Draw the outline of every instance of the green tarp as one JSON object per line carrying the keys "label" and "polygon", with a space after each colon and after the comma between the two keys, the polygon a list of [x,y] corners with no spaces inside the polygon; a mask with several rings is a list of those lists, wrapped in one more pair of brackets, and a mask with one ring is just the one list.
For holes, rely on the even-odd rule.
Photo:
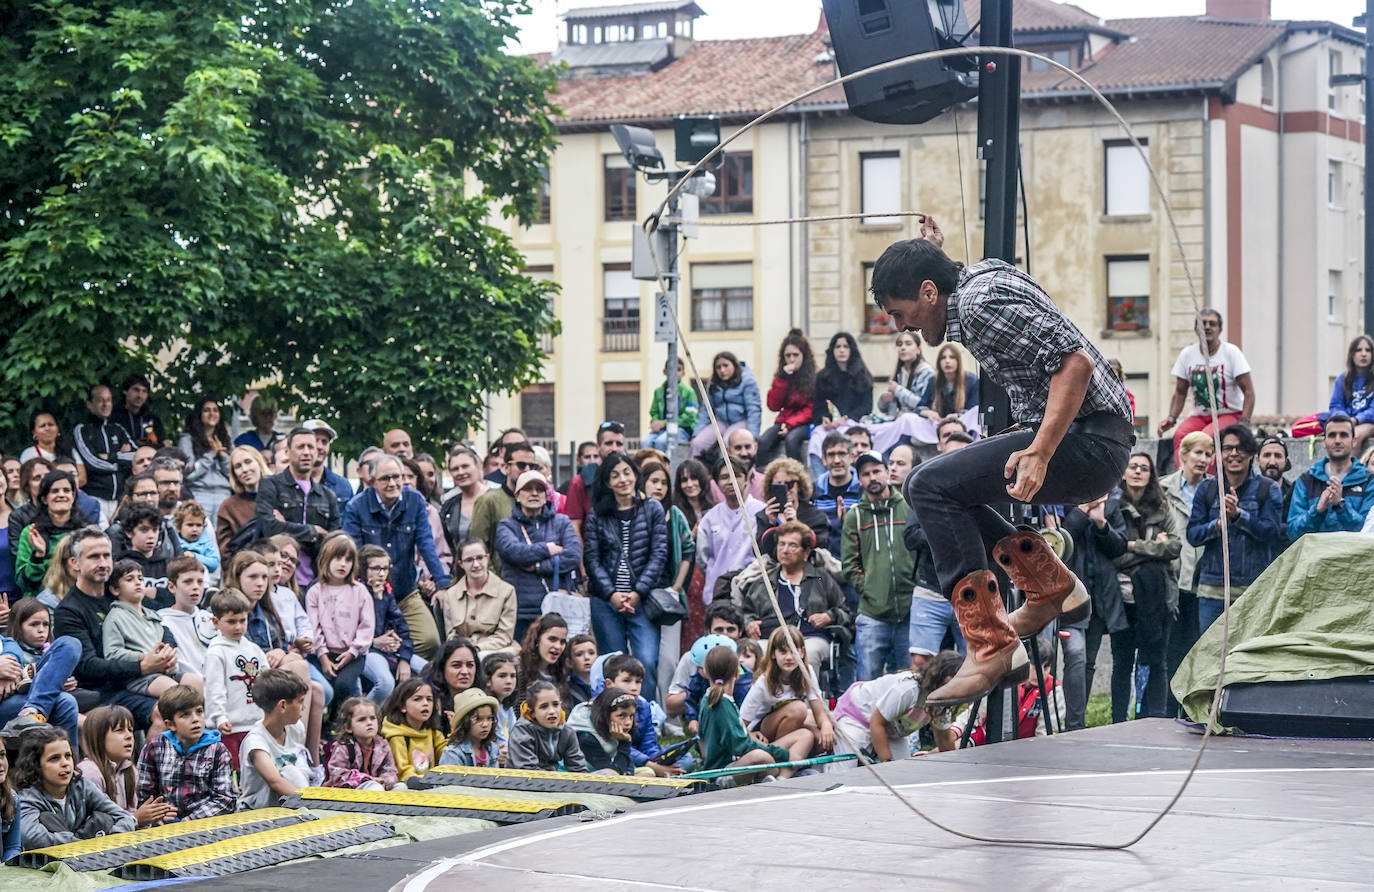
{"label": "green tarp", "polygon": [[[1374,674],[1374,536],[1355,533],[1321,533],[1304,535],[1271,565],[1231,607],[1229,643],[1224,683],[1317,680]],[[1200,637],[1171,680],[1171,687],[1190,719],[1205,723],[1217,684],[1224,623],[1219,619]],[[1213,731],[1223,732],[1218,722]]]}

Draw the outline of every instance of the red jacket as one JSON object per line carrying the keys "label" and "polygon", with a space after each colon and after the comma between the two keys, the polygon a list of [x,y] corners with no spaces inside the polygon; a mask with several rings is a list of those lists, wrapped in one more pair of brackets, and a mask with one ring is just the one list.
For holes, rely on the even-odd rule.
{"label": "red jacket", "polygon": [[768,408],[777,413],[775,423],[783,425],[790,429],[811,423],[813,412],[813,395],[796,392],[791,386],[791,379],[778,376],[774,380],[768,392],[767,399]]}

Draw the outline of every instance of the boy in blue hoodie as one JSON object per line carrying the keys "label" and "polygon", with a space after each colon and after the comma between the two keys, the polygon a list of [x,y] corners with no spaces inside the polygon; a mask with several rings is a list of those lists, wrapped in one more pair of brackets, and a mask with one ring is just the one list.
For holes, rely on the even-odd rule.
{"label": "boy in blue hoodie", "polygon": [[238,793],[233,777],[234,763],[228,749],[221,741],[219,730],[205,728],[204,699],[200,690],[184,685],[175,685],[162,694],[157,703],[157,712],[170,726],[170,730],[148,739],[140,755],[137,766],[138,784],[137,799],[141,802],[160,796],[175,808],[178,821],[233,813]]}

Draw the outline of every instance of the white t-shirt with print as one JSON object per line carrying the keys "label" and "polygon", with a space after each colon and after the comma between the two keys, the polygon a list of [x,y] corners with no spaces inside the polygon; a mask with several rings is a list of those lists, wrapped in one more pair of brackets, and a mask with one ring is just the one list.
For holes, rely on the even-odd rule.
{"label": "white t-shirt with print", "polygon": [[1213,384],[1219,403],[1217,410],[1218,414],[1235,414],[1243,409],[1243,394],[1235,379],[1251,372],[1251,367],[1240,349],[1226,342],[1221,342],[1216,352],[1204,361],[1201,348],[1196,344],[1191,344],[1180,352],[1172,370],[1172,375],[1187,382],[1193,395],[1191,415],[1210,415],[1210,404],[1208,390],[1204,373],[1209,367],[1213,378]]}
{"label": "white t-shirt with print", "polygon": [[312,785],[312,775],[308,751],[305,746],[306,732],[302,721],[285,727],[285,743],[280,743],[259,723],[247,733],[240,747],[240,772],[242,792],[239,801],[239,810],[245,810],[274,806],[279,798],[252,765],[251,754],[258,750],[266,751],[283,778],[299,788]]}
{"label": "white t-shirt with print", "polygon": [[[778,706],[794,700],[802,699],[790,685],[784,685],[777,696],[773,696],[768,690],[768,685],[762,677],[758,676],[754,681],[739,710],[746,727],[753,731]],[[820,685],[814,669],[808,665],[809,689],[805,697],[806,703],[819,699]]]}

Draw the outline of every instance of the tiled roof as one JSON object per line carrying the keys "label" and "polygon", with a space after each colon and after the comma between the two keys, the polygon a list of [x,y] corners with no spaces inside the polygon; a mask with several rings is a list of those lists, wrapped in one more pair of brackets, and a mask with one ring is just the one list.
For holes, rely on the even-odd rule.
{"label": "tiled roof", "polygon": [[[1073,4],[1053,2],[1053,0],[1013,0],[1012,21],[1017,32],[1030,33],[1065,30],[1106,30],[1101,18]],[[965,0],[966,12],[971,23],[977,20],[980,14],[980,0]]]}
{"label": "tiled roof", "polygon": [[[823,32],[790,36],[695,42],[684,56],[651,73],[625,76],[570,78],[560,81],[557,102],[565,114],[565,129],[604,121],[663,120],[679,114],[715,114],[730,119],[759,113],[812,86],[817,86],[836,76]],[[1017,30],[1036,27],[1049,31],[1054,21],[1067,28],[1097,27],[1105,33],[1118,32],[1131,36],[1104,49],[1080,73],[1108,94],[1171,89],[1215,89],[1231,81],[1286,32],[1286,23],[1234,23],[1195,17],[1165,17],[1100,21],[1077,7],[1044,0],[1015,0],[1024,18],[1017,20]],[[1023,93],[1029,97],[1079,93],[1084,87],[1056,71],[1023,73]],[[798,108],[844,106],[843,89],[834,86],[803,102]]]}
{"label": "tiled roof", "polygon": [[[1107,47],[1095,60],[1078,71],[1103,92],[1146,91],[1220,86],[1232,80],[1285,33],[1286,23],[1248,23],[1226,22],[1197,17],[1165,17],[1113,20],[1107,26],[1132,36],[1129,41]],[[1082,92],[1081,83],[1054,72],[1025,72],[1022,84],[1025,93],[1060,92]]]}

